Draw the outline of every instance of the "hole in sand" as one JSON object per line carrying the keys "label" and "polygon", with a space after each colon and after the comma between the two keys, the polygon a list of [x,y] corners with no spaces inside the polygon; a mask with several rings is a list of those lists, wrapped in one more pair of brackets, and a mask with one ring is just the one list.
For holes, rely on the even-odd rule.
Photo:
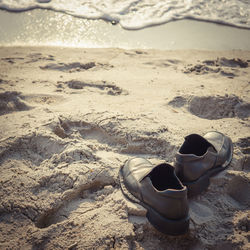
{"label": "hole in sand", "polygon": [[229,118],[238,117],[242,119],[248,118],[250,115],[250,103],[246,103],[238,97],[233,95],[231,96],[177,96],[167,103],[169,105],[176,108],[180,108],[184,107],[188,109],[192,114],[205,119],[214,120],[224,118]]}
{"label": "hole in sand", "polygon": [[240,99],[236,96],[208,96],[200,97],[196,96],[191,99],[191,100],[188,105],[188,110],[193,114],[201,118],[212,120],[224,118],[230,118],[238,116],[238,117],[243,118],[249,117],[250,113],[249,109],[247,108],[250,104],[246,103],[245,103]]}
{"label": "hole in sand", "polygon": [[250,206],[250,184],[249,179],[247,176],[237,175],[238,176],[234,176],[228,185],[228,194],[233,198],[240,203],[244,205]]}

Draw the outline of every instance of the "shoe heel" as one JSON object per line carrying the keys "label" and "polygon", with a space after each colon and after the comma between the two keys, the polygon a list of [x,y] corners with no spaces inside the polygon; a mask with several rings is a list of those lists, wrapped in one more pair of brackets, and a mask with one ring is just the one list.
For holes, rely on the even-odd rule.
{"label": "shoe heel", "polygon": [[189,216],[186,217],[186,218],[178,220],[175,220],[167,219],[152,209],[148,209],[147,212],[146,216],[150,223],[159,231],[165,234],[172,235],[179,235],[184,234],[188,231],[189,227]]}

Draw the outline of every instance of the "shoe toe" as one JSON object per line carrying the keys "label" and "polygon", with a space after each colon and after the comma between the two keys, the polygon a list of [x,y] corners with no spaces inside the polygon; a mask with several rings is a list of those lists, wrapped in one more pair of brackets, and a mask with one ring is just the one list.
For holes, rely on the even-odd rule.
{"label": "shoe toe", "polygon": [[232,158],[233,150],[233,145],[231,139],[223,134],[219,132],[208,132],[204,137],[207,141],[211,143],[214,148],[216,149],[217,153],[217,160],[215,165],[217,166],[221,166],[226,167],[230,162]]}

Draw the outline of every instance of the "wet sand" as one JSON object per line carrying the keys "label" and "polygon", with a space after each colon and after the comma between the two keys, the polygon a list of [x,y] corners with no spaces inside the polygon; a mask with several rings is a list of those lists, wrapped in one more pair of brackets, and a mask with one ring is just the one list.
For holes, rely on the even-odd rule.
{"label": "wet sand", "polygon": [[221,25],[210,23],[191,20],[184,20],[172,22],[162,25],[135,31],[124,30],[118,25],[112,25],[104,21],[98,20],[87,20],[56,12],[45,10],[36,10],[18,13],[13,13],[0,10],[0,45],[22,45],[31,46],[35,45],[46,46],[63,46],[93,48],[116,48],[135,49],[139,48],[144,49],[162,49],[166,50],[181,49],[223,50],[231,50],[235,49],[250,50],[250,30]]}

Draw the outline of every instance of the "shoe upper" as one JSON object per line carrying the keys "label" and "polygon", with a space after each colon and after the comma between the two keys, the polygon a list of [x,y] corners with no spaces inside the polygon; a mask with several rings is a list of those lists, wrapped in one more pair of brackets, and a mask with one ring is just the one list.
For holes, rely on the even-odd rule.
{"label": "shoe upper", "polygon": [[186,137],[184,142],[179,151],[176,155],[175,170],[178,177],[184,182],[197,180],[201,176],[206,172],[211,169],[218,166],[222,166],[228,161],[231,156],[232,152],[232,143],[230,138],[226,136],[221,133],[212,131],[214,132],[209,132],[202,137],[202,136],[196,134],[192,134]]}
{"label": "shoe upper", "polygon": [[122,174],[124,179],[124,183],[127,189],[138,199],[143,203],[149,206],[159,213],[163,216],[169,219],[177,219],[185,217],[188,215],[187,190],[182,184],[178,178],[175,174],[174,169],[171,165],[164,163],[154,166],[148,160],[141,158],[133,158],[126,162],[126,163],[122,169]]}

